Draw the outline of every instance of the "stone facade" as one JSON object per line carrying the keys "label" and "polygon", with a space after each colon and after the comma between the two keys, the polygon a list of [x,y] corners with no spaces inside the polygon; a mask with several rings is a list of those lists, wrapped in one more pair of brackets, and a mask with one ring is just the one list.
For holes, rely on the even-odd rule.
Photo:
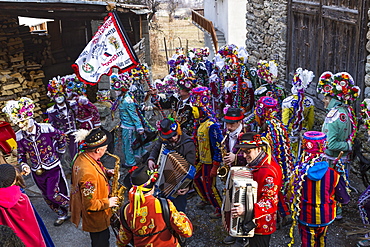
{"label": "stone facade", "polygon": [[[365,88],[366,86],[364,93],[364,97],[366,98],[370,98],[370,55],[367,56],[367,61],[365,69],[366,74],[365,77]],[[369,29],[368,27],[367,37],[366,35],[368,42],[367,40],[366,49],[370,54],[370,21],[368,24]],[[369,8],[368,12],[369,20],[370,18],[370,10]]]}
{"label": "stone facade", "polygon": [[246,25],[247,32],[246,45],[246,49],[250,54],[249,61],[252,65],[256,65],[259,60],[274,60],[278,63],[279,77],[281,81],[285,81],[287,43],[286,45],[287,35],[287,0],[273,0],[269,1],[261,0],[249,0],[247,4]]}

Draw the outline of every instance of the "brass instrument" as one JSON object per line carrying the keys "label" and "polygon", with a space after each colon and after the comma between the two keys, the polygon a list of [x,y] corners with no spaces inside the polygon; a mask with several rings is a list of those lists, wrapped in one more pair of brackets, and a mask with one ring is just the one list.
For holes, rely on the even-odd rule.
{"label": "brass instrument", "polygon": [[120,160],[119,156],[106,152],[106,154],[116,159],[115,163],[113,181],[112,179],[112,184],[111,197],[118,197],[118,201],[117,205],[119,206],[112,207],[112,211],[114,215],[118,210],[119,210],[122,205],[124,201],[124,193],[126,189],[127,188],[119,183],[120,171],[119,173],[120,167]]}
{"label": "brass instrument", "polygon": [[[229,172],[230,168],[229,165],[222,164],[217,170],[217,174],[224,183],[226,182],[227,176]],[[224,144],[230,132],[231,131],[227,131],[225,136],[221,142],[219,146],[219,148],[221,152],[222,160],[227,154],[227,152]]]}

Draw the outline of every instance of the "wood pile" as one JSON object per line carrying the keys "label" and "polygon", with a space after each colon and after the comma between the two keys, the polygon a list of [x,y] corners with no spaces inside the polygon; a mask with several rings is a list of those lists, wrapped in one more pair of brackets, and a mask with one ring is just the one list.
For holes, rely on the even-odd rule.
{"label": "wood pile", "polygon": [[18,18],[2,16],[0,19],[0,114],[0,120],[6,120],[6,116],[1,111],[8,100],[18,100],[22,97],[27,97],[31,99],[36,103],[35,116],[39,121],[46,109],[46,105],[49,101],[46,87],[48,81],[44,79],[45,77],[42,66],[47,63],[53,63],[53,59],[51,55],[49,36],[45,35],[32,34],[28,26],[18,26]]}

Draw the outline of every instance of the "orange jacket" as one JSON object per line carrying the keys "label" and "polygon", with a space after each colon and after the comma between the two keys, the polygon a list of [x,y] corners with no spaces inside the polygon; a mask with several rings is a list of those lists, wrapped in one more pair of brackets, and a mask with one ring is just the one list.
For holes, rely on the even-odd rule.
{"label": "orange jacket", "polygon": [[107,229],[110,225],[110,219],[112,215],[111,209],[109,207],[108,194],[109,196],[109,186],[108,179],[106,175],[106,169],[86,153],[81,153],[77,158],[74,163],[72,171],[72,183],[70,203],[71,219],[72,223],[78,226],[82,215],[82,230],[89,232],[99,232]]}

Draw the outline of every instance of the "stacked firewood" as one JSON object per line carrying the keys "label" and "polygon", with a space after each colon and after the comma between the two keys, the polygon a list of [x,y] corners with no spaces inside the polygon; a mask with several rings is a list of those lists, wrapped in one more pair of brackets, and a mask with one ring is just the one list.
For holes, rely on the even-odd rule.
{"label": "stacked firewood", "polygon": [[[52,62],[49,39],[46,35],[41,36],[37,34],[32,34],[28,26],[19,26],[17,18],[11,17],[6,17],[2,16],[0,19],[0,111],[8,100],[19,100],[20,97],[27,97],[33,100],[36,104],[35,117],[39,118],[45,110],[48,99],[46,95],[46,91],[47,80],[44,80],[45,76],[41,66],[48,62]],[[6,120],[4,115],[0,115],[0,120]]]}

